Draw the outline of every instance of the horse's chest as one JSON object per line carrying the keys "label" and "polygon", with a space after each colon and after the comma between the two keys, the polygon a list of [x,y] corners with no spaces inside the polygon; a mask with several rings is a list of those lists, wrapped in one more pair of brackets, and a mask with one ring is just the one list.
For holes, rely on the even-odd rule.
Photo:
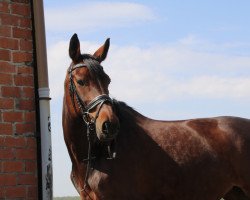
{"label": "horse's chest", "polygon": [[104,173],[97,170],[93,170],[93,173],[92,171],[90,178],[89,176],[88,182],[89,186],[93,189],[91,190],[98,191],[102,190],[102,188],[105,182],[107,181],[108,175]]}
{"label": "horse's chest", "polygon": [[[111,175],[101,172],[97,170],[94,170],[90,177],[88,181],[89,185],[96,195],[100,200],[107,200],[105,199],[111,200],[115,200],[119,199],[122,200],[129,199],[131,196],[130,192],[134,187],[132,182],[129,188],[127,184],[124,184],[124,178],[120,177],[121,178],[117,178],[117,176],[113,174]],[[135,199],[137,198],[133,198],[131,199]]]}

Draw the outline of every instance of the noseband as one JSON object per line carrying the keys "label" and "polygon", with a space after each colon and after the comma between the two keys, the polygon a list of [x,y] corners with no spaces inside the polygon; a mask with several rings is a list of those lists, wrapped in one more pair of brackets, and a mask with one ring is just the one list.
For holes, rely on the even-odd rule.
{"label": "noseband", "polygon": [[[83,63],[80,63],[75,65],[71,65],[68,71],[70,80],[69,88],[70,92],[71,100],[73,104],[75,110],[76,110],[74,98],[75,96],[76,101],[81,113],[83,121],[87,127],[88,150],[88,156],[87,158],[83,160],[83,162],[87,163],[87,167],[84,184],[85,183],[83,190],[85,191],[85,187],[87,186],[87,182],[90,170],[91,167],[92,169],[92,161],[97,157],[93,156],[92,158],[92,140],[91,138],[96,135],[96,122],[99,115],[101,109],[104,104],[107,103],[111,104],[113,107],[113,100],[109,96],[105,94],[99,95],[93,99],[90,103],[86,105],[81,98],[77,91],[76,86],[73,80],[72,72],[76,69],[84,67],[87,67],[87,65]],[[115,152],[111,153],[110,147],[108,144],[108,155],[107,159],[114,159],[116,154]],[[99,107],[94,118],[91,118],[89,114],[91,110],[92,110],[98,106],[99,104]]]}

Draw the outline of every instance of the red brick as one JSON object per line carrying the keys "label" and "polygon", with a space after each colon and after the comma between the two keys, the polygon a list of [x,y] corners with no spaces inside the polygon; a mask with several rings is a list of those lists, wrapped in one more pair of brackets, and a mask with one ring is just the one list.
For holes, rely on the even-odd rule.
{"label": "red brick", "polygon": [[31,0],[11,0],[11,2],[24,3],[28,4],[30,1]]}
{"label": "red brick", "polygon": [[28,186],[28,190],[27,195],[28,197],[34,199],[34,200],[37,199],[38,195],[38,188],[35,186],[30,186],[29,188]]}
{"label": "red brick", "polygon": [[19,26],[23,28],[32,28],[31,19],[29,18],[22,18],[24,19],[20,19],[20,21]]}
{"label": "red brick", "polygon": [[0,25],[6,25],[15,26],[19,26],[20,22],[22,18],[23,17],[15,16],[10,14],[6,14],[0,13],[0,16],[2,24]]}
{"label": "red brick", "polygon": [[[5,145],[5,137],[1,136],[0,139],[0,147],[4,147]],[[0,163],[0,169],[1,167],[1,161]],[[1,169],[0,171],[1,173]]]}
{"label": "red brick", "polygon": [[0,67],[1,65],[0,70],[0,72],[5,73],[15,73],[16,71],[16,67],[8,62],[0,61]]}
{"label": "red brick", "polygon": [[16,38],[31,39],[32,39],[32,31],[30,29],[26,29],[14,27],[12,30],[13,32],[13,37]]}
{"label": "red brick", "polygon": [[16,14],[24,16],[30,16],[30,7],[29,5],[21,4],[12,4],[11,6],[12,14]]}
{"label": "red brick", "polygon": [[5,140],[4,144],[6,148],[7,147],[24,147],[26,146],[26,142],[25,138],[20,137],[16,138],[12,137],[6,137]]}
{"label": "red brick", "polygon": [[11,59],[10,52],[11,51],[7,50],[0,49],[0,60],[5,61],[10,61]]}
{"label": "red brick", "polygon": [[2,26],[1,24],[0,29],[0,36],[9,37],[11,36],[11,27],[7,26]]}
{"label": "red brick", "polygon": [[[29,18],[24,18],[23,16],[13,15],[6,13],[0,13],[0,18],[2,23],[1,26],[17,26],[23,28],[32,28],[31,23],[31,19]],[[3,35],[5,36],[9,36],[7,37],[11,36],[11,30],[11,29],[7,31],[9,31],[9,35]]]}
{"label": "red brick", "polygon": [[11,186],[16,185],[16,175],[12,174],[0,174],[0,186]]}
{"label": "red brick", "polygon": [[16,158],[19,159],[32,160],[36,160],[37,156],[36,155],[36,150],[34,149],[16,149]]}
{"label": "red brick", "polygon": [[[5,147],[5,140],[6,136],[0,135],[0,145],[1,149],[3,147]],[[0,168],[1,166],[1,161],[0,163]],[[1,171],[1,170],[0,169],[0,171]]]}
{"label": "red brick", "polygon": [[35,96],[35,92],[33,87],[23,87],[23,90],[22,97],[27,98],[33,98],[34,100]]}
{"label": "red brick", "polygon": [[8,86],[3,86],[1,90],[2,92],[2,96],[5,97],[20,97],[21,95],[21,88],[17,87],[12,86],[14,87]]}
{"label": "red brick", "polygon": [[33,173],[37,171],[37,162],[35,161],[26,161],[25,164],[25,172],[33,172]]}
{"label": "red brick", "polygon": [[13,58],[13,62],[19,63],[24,62],[31,62],[33,58],[33,54],[32,53],[22,52],[13,52],[12,54]]}
{"label": "red brick", "polygon": [[14,155],[13,150],[9,148],[4,148],[6,149],[1,149],[0,154],[0,156],[1,160],[6,159],[14,159]]}
{"label": "red brick", "polygon": [[0,190],[0,197],[1,199],[5,199],[5,192],[2,188],[2,190]]}
{"label": "red brick", "polygon": [[35,111],[30,111],[32,112],[27,112],[24,114],[24,118],[25,122],[35,122],[36,120],[36,116]]}
{"label": "red brick", "polygon": [[11,187],[5,188],[5,193],[8,198],[26,198],[26,187],[24,186],[18,186],[14,187]]}
{"label": "red brick", "polygon": [[0,78],[1,76],[0,80],[0,84],[7,85],[11,85],[13,82],[13,78],[11,74],[0,73]]}
{"label": "red brick", "polygon": [[20,99],[17,105],[16,104],[16,108],[20,110],[24,110],[31,111],[35,109],[34,100],[29,100],[31,99],[25,100]]}
{"label": "red brick", "polygon": [[18,184],[23,185],[35,185],[37,181],[37,179],[35,175],[33,174],[22,174],[18,176]]}
{"label": "red brick", "polygon": [[0,12],[3,12],[8,13],[9,11],[9,4],[6,2],[0,2]]}
{"label": "red brick", "polygon": [[3,120],[6,122],[22,122],[23,120],[23,113],[21,112],[3,112]]}
{"label": "red brick", "polygon": [[25,123],[21,124],[16,124],[16,133],[19,134],[34,133],[35,131],[35,127],[33,123]]}
{"label": "red brick", "polygon": [[34,83],[33,76],[29,75],[23,76],[18,75],[20,76],[15,76],[14,79],[15,84],[18,86],[34,86]]}
{"label": "red brick", "polygon": [[19,49],[19,41],[16,39],[1,37],[0,38],[0,48],[8,49],[17,50]]}
{"label": "red brick", "polygon": [[31,40],[20,40],[20,50],[23,51],[30,51],[30,53],[33,49],[33,45]]}
{"label": "red brick", "polygon": [[18,74],[23,74],[21,75],[26,74],[33,74],[33,69],[34,68],[25,66],[23,67],[18,67],[17,70]]}
{"label": "red brick", "polygon": [[0,123],[0,135],[11,135],[13,131],[13,128],[11,123]]}
{"label": "red brick", "polygon": [[27,148],[36,148],[37,147],[37,143],[36,138],[35,138],[29,137],[31,138],[27,138]]}
{"label": "red brick", "polygon": [[0,109],[13,109],[14,107],[14,100],[9,98],[0,98]]}
{"label": "red brick", "polygon": [[24,170],[24,162],[20,161],[6,161],[4,162],[3,163],[3,172],[23,172]]}

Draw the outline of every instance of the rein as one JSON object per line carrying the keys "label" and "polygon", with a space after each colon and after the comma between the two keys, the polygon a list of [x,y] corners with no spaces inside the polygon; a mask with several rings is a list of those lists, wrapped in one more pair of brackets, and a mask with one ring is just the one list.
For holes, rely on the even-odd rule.
{"label": "rein", "polygon": [[[71,65],[70,69],[68,71],[70,78],[70,83],[69,87],[71,99],[75,110],[76,112],[76,107],[74,101],[74,97],[76,97],[76,101],[81,113],[83,121],[87,127],[88,152],[87,157],[87,158],[82,160],[85,164],[87,161],[87,167],[85,175],[84,186],[84,188],[80,191],[83,191],[91,198],[88,193],[87,194],[86,188],[88,184],[88,180],[90,172],[90,170],[92,167],[92,161],[96,159],[96,157],[92,155],[92,139],[95,134],[96,136],[96,122],[102,107],[105,103],[109,103],[113,106],[113,101],[109,96],[105,94],[99,95],[93,99],[90,103],[86,105],[82,100],[79,95],[77,91],[76,86],[73,80],[72,72],[76,69],[84,67],[87,67],[87,65],[83,63],[80,63],[76,65]],[[98,106],[99,104],[99,107],[96,114],[94,118],[91,118],[89,114],[91,110],[92,110]],[[115,153],[114,151],[112,156],[111,153],[110,147],[108,144],[108,158],[106,159],[114,159],[115,157]]]}

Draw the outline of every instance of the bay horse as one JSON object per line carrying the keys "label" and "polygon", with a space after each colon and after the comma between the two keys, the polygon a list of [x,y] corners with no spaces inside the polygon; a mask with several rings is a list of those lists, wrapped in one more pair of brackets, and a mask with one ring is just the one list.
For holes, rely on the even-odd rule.
{"label": "bay horse", "polygon": [[75,33],[70,40],[69,49],[69,55],[72,61],[67,71],[64,87],[63,109],[62,118],[64,138],[72,163],[71,179],[82,200],[217,200],[223,198],[227,200],[249,200],[250,192],[250,120],[236,117],[226,117],[206,118],[175,121],[161,121],[148,118],[142,115],[124,103],[110,98],[108,88],[111,78],[104,72],[101,62],[106,58],[110,43],[109,38],[93,55],[87,54],[81,54],[79,39]]}

